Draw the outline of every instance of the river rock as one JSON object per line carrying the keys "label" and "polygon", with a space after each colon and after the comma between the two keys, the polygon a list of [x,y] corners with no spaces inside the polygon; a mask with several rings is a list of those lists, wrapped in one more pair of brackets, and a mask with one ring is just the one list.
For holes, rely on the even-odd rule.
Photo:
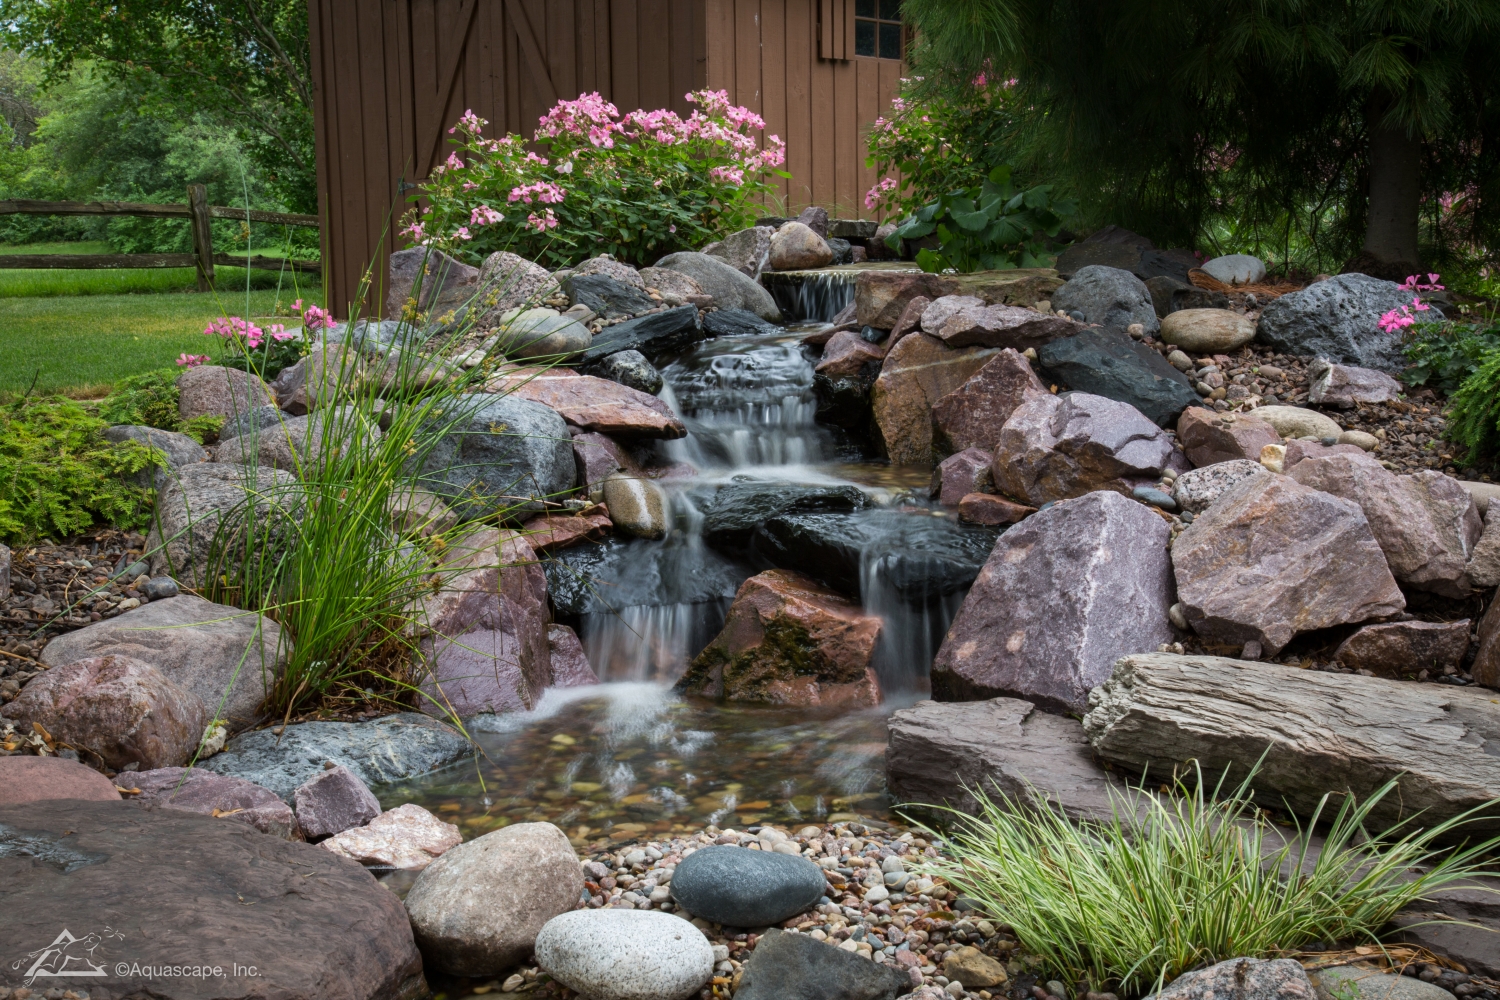
{"label": "river rock", "polygon": [[118,771],[133,763],[145,770],[185,764],[198,746],[209,718],[203,699],[175,684],[150,664],[122,655],[102,655],[76,660],[43,672],[24,687],[18,697],[0,709],[0,717],[15,724],[24,733],[39,725],[55,739],[98,758],[109,769]]}
{"label": "river rock", "polygon": [[909,303],[919,296],[934,300],[945,295],[958,293],[956,284],[943,276],[928,274],[914,269],[909,271],[884,270],[860,272],[855,281],[856,321],[861,327],[870,326],[876,329],[893,329]]}
{"label": "river rock", "polygon": [[991,468],[992,456],[988,451],[971,447],[949,456],[934,469],[931,494],[946,506],[957,506],[960,500],[972,493],[990,493],[994,486]]}
{"label": "river rock", "polygon": [[[1257,324],[1257,339],[1285,353],[1319,358],[1398,374],[1406,365],[1401,332],[1381,332],[1376,325],[1384,313],[1409,305],[1418,296],[1395,283],[1355,273],[1338,275],[1273,299],[1263,310]],[[1434,320],[1441,317],[1436,311],[1429,314]]]}
{"label": "river rock", "polygon": [[376,865],[406,870],[422,870],[448,851],[458,846],[462,839],[457,826],[441,820],[426,809],[413,803],[408,803],[380,814],[365,825],[345,830],[321,842],[319,846],[342,857],[346,857],[365,865]]}
{"label": "river rock", "polygon": [[583,891],[583,872],[564,832],[550,823],[522,823],[499,829],[451,849],[424,869],[405,899],[418,945],[427,963],[445,974],[473,977],[501,975],[531,954],[539,931],[552,918],[573,909]]}
{"label": "river rock", "polygon": [[[200,444],[188,435],[141,425],[117,425],[106,428],[103,435],[106,440],[118,443],[129,440],[161,451],[168,469],[204,462],[209,455]],[[138,481],[161,488],[173,473],[162,470],[147,470],[141,474]]]}
{"label": "river rock", "polygon": [[27,755],[0,756],[0,807],[58,799],[119,802],[120,796],[113,783],[99,772],[76,761],[53,757],[42,757]]}
{"label": "river rock", "polygon": [[606,327],[593,338],[592,345],[581,351],[573,360],[580,365],[588,365],[625,350],[637,350],[654,363],[704,338],[697,308],[689,304],[648,314]]}
{"label": "river rock", "polygon": [[778,230],[769,226],[753,226],[730,235],[704,251],[722,260],[736,270],[753,279],[758,279],[769,263],[773,236]]}
{"label": "river rock", "polygon": [[992,449],[1004,423],[1027,396],[1046,392],[1046,387],[1036,376],[1026,358],[1012,348],[1006,348],[987,360],[981,368],[961,385],[938,399],[932,409],[934,443],[939,451],[959,451],[972,448]]}
{"label": "river rock", "polygon": [[673,915],[654,911],[614,909],[581,909],[559,915],[546,923],[536,937],[535,952],[536,962],[557,981],[593,1000],[683,1000],[695,994],[712,977],[714,961],[712,946],[702,932],[687,921]]}
{"label": "river rock", "polygon": [[1335,658],[1344,668],[1368,670],[1377,675],[1397,678],[1425,669],[1435,674],[1446,673],[1445,668],[1457,668],[1469,646],[1470,620],[1464,619],[1453,622],[1437,623],[1416,620],[1366,625],[1339,645]]}
{"label": "river rock", "polygon": [[643,283],[633,268],[629,271],[636,279],[636,283],[627,283],[605,273],[580,273],[576,270],[564,280],[563,286],[568,295],[571,306],[584,305],[596,315],[609,319],[631,318],[660,308],[662,304],[645,295]]}
{"label": "river rock", "polygon": [[1001,795],[1033,807],[1049,802],[1076,820],[1109,820],[1117,796],[1127,790],[1122,780],[1095,763],[1087,739],[1078,720],[1038,711],[1032,702],[1009,698],[967,702],[921,701],[891,714],[887,727],[886,771],[890,795],[903,801],[950,807],[975,815],[980,808],[971,791],[981,789],[997,802]]}
{"label": "river rock", "polygon": [[[0,808],[0,874],[7,891],[6,945],[18,956],[41,955],[50,947],[62,947],[57,964],[83,973],[96,967],[105,973],[100,979],[64,979],[62,983],[95,996],[147,996],[167,1000],[315,997],[325,1000],[373,1000],[424,993],[420,958],[400,899],[356,865],[309,845],[269,837],[243,824],[140,803],[58,801]],[[27,979],[30,963],[7,960],[0,968],[0,985],[19,990]],[[220,976],[161,975],[162,964],[181,961],[187,967],[221,967]],[[46,844],[47,862],[27,855]]]}
{"label": "river rock", "polygon": [[1348,409],[1362,403],[1383,403],[1397,400],[1405,391],[1405,387],[1393,377],[1381,371],[1349,365],[1336,364],[1318,358],[1308,368],[1309,385],[1308,402],[1320,406],[1330,406]]}
{"label": "river rock", "polygon": [[664,537],[670,526],[668,501],[664,492],[652,480],[616,473],[603,482],[603,500],[610,511],[613,524],[621,531],[638,537],[655,539]]}
{"label": "river rock", "polygon": [[779,323],[783,318],[770,293],[753,279],[721,260],[705,254],[688,252],[679,252],[668,255],[657,262],[655,266],[684,273],[695,280],[707,295],[712,296],[714,305],[721,309],[745,309],[770,322]]}
{"label": "river rock", "polygon": [[803,934],[794,934],[772,928],[761,936],[744,967],[735,996],[738,1000],[894,1000],[911,992],[911,981],[898,965],[879,964]]}
{"label": "river rock", "polygon": [[1255,337],[1255,323],[1244,315],[1227,309],[1183,309],[1172,313],[1161,321],[1161,341],[1194,354],[1226,353],[1238,350]]}
{"label": "river rock", "polygon": [[364,358],[357,350],[335,343],[326,343],[314,347],[312,352],[281,372],[270,385],[278,404],[285,412],[301,416],[359,391],[370,377]]}
{"label": "river rock", "polygon": [[1141,323],[1147,334],[1156,334],[1161,328],[1150,294],[1142,280],[1127,270],[1099,265],[1089,265],[1077,269],[1070,279],[1052,294],[1051,306],[1066,313],[1081,312],[1085,323],[1100,325],[1109,331],[1124,334],[1132,323]]}
{"label": "river rock", "polygon": [[1061,397],[1045,393],[1030,393],[1003,425],[994,445],[993,475],[997,491],[1036,505],[1105,489],[1128,494],[1135,486],[1155,482],[1172,461],[1172,442],[1162,430],[1128,404],[1077,391]]}
{"label": "river rock", "polygon": [[1249,458],[1230,461],[1223,461],[1181,473],[1174,481],[1173,498],[1181,509],[1197,515],[1205,510],[1228,490],[1245,479],[1269,474],[1263,465]]}
{"label": "river rock", "polygon": [[584,261],[571,269],[571,277],[603,276],[636,289],[644,291],[646,283],[641,273],[630,264],[617,260],[611,254],[601,254]]}
{"label": "river rock", "polygon": [[1237,1000],[1317,1000],[1317,994],[1300,964],[1292,959],[1263,960],[1252,958],[1236,958],[1196,971],[1183,974],[1159,992],[1153,994],[1150,1000],[1218,1000],[1231,996]]}
{"label": "river rock", "polygon": [[1186,377],[1170,365],[1155,351],[1125,334],[1106,329],[1089,329],[1075,335],[1052,341],[1038,350],[1038,363],[1048,376],[1075,390],[1105,397],[1132,405],[1161,427],[1169,426],[1188,407],[1198,405],[1201,401]]}
{"label": "river rock", "polygon": [[549,407],[525,398],[479,394],[465,395],[455,402],[459,412],[440,418],[448,429],[426,457],[418,483],[426,490],[440,497],[465,521],[501,512],[516,519],[542,510],[546,499],[554,499],[574,487],[576,476],[571,438],[563,417]]}
{"label": "river rock", "polygon": [[678,864],[670,884],[673,901],[690,913],[715,923],[742,928],[757,928],[772,925],[811,909],[828,889],[820,868],[804,858],[767,851],[754,851],[736,846],[720,845],[700,849]]}
{"label": "river rock", "polygon": [[942,969],[944,976],[952,982],[958,982],[971,992],[1005,983],[1008,977],[1005,966],[973,946],[962,946],[950,950],[944,954]]}
{"label": "river rock", "polygon": [[263,833],[284,839],[302,839],[298,819],[288,804],[271,791],[246,780],[197,768],[177,767],[173,766],[119,776],[133,789],[140,789],[132,800],[248,824]]}
{"label": "river rock", "polygon": [[572,628],[564,625],[551,624],[547,629],[551,671],[551,687],[563,688],[593,685],[599,683],[599,679],[592,667],[580,640]]}
{"label": "river rock", "polygon": [[661,295],[663,303],[669,307],[673,307],[692,303],[696,297],[704,296],[704,291],[697,281],[684,273],[664,268],[641,268],[639,275],[648,290],[655,290]]}
{"label": "river rock", "polygon": [[[233,729],[253,722],[284,667],[290,644],[276,623],[267,618],[186,594],[153,602],[54,639],[44,649],[40,661],[53,668],[87,659],[114,656],[148,663],[174,685],[197,697],[213,716],[228,720]],[[180,719],[185,727],[192,713],[189,703]],[[201,723],[191,737],[194,746],[203,730]]]}
{"label": "river rock", "polygon": [[1320,439],[1327,437],[1337,438],[1343,430],[1334,419],[1316,411],[1302,407],[1283,405],[1259,406],[1254,412],[1255,417],[1271,425],[1283,438],[1290,439],[1309,437]]}
{"label": "river rock", "polygon": [[1021,697],[1054,711],[1082,711],[1089,689],[1104,681],[1119,656],[1154,649],[1173,638],[1166,611],[1171,604],[1172,577],[1167,548],[1168,528],[1160,516],[1114,492],[1098,491],[1036,513],[1002,535],[952,623],[931,668],[932,691],[939,700],[973,700],[1003,695]]}
{"label": "river rock", "polygon": [[994,350],[975,347],[952,349],[926,334],[913,334],[901,340],[887,354],[871,393],[872,412],[891,462],[895,464],[922,464],[931,461],[933,437],[932,409],[940,399],[961,386],[980,370]]}
{"label": "river rock", "polygon": [[1226,294],[1198,288],[1182,280],[1164,274],[1145,279],[1146,286],[1152,298],[1154,308],[1159,319],[1183,309],[1227,309],[1229,302]]}
{"label": "river rock", "polygon": [[[216,544],[251,532],[261,550],[267,547],[263,542],[284,543],[289,525],[276,524],[278,517],[290,520],[299,516],[302,502],[295,474],[281,470],[215,462],[180,467],[158,494],[153,524],[146,541],[152,576],[171,575],[189,587],[204,587],[217,566],[210,567]],[[229,561],[236,557],[236,547],[231,545],[220,557]],[[247,514],[256,529],[243,528]]]}
{"label": "river rock", "polygon": [[381,809],[379,802],[360,778],[347,768],[339,765],[326,766],[294,790],[293,799],[299,827],[307,838],[314,839],[332,835],[366,823],[380,815]]}
{"label": "river rock", "polygon": [[1284,454],[1282,460],[1282,471],[1287,473],[1298,464],[1308,458],[1324,458],[1340,455],[1364,456],[1365,450],[1353,444],[1337,444],[1329,446],[1315,441],[1292,439],[1284,441]]}
{"label": "river rock", "polygon": [[589,541],[598,541],[611,533],[612,527],[606,508],[601,506],[579,513],[568,514],[557,512],[544,513],[525,522],[521,530],[527,542],[537,555],[556,551]]}
{"label": "river rock", "polygon": [[[573,318],[548,307],[533,307],[504,313],[499,317],[494,338],[494,351],[512,360],[541,359],[560,362],[570,360],[590,349],[594,339],[589,329]],[[607,278],[600,276],[590,280],[610,283],[650,302],[645,296]]]}
{"label": "river rock", "polygon": [[208,365],[186,368],[177,378],[176,383],[179,393],[179,418],[184,421],[203,416],[217,416],[232,419],[257,408],[275,403],[269,388],[258,376],[237,369]]}
{"label": "river rock", "polygon": [[1258,462],[1261,451],[1266,445],[1279,444],[1283,441],[1274,426],[1254,415],[1234,412],[1217,413],[1204,407],[1191,407],[1184,410],[1178,420],[1176,429],[1177,439],[1189,461],[1195,466],[1201,468],[1217,464],[1249,460]]}
{"label": "river rock", "polygon": [[1072,320],[1022,307],[1007,305],[985,305],[981,299],[971,296],[944,296],[932,302],[922,315],[921,325],[924,332],[938,338],[950,347],[977,346],[1014,349],[1018,351],[1039,347],[1056,339],[1078,333],[1080,328]]}
{"label": "river rock", "polygon": [[1300,484],[1358,503],[1396,579],[1412,587],[1454,597],[1466,596],[1472,588],[1466,566],[1484,527],[1470,496],[1456,481],[1430,469],[1407,477],[1393,474],[1371,456],[1358,452],[1301,460],[1286,473]]}
{"label": "river rock", "polygon": [[1037,508],[1014,502],[1002,497],[984,493],[970,493],[960,498],[957,505],[959,517],[962,522],[983,525],[1000,526],[1016,523],[1036,512]]}
{"label": "river rock", "polygon": [[1213,641],[1235,644],[1258,641],[1266,655],[1274,655],[1299,632],[1360,621],[1401,612],[1406,604],[1366,518],[1356,503],[1311,488],[1282,475],[1248,477],[1227,490],[1177,537],[1170,552],[1179,594],[1187,620],[1198,634]]}
{"label": "river rock", "polygon": [[[1471,584],[1477,588],[1487,588],[1500,584],[1500,516],[1491,519],[1486,515],[1484,519],[1484,527],[1481,537],[1475,545],[1468,564],[1467,569]],[[1480,502],[1476,499],[1476,510]]]}
{"label": "river rock", "polygon": [[481,289],[481,271],[451,257],[439,250],[421,246],[393,252],[390,257],[386,294],[385,315],[392,318],[410,317],[418,312],[437,318],[447,314],[463,311],[475,300]]}
{"label": "river rock", "polygon": [[861,376],[867,364],[878,368],[886,355],[886,348],[867,341],[856,331],[840,331],[835,333],[824,347],[823,356],[816,366],[815,371],[830,378]]}
{"label": "river rock", "polygon": [[1445,1000],[1454,994],[1436,983],[1424,981],[1416,976],[1385,972],[1378,968],[1346,965],[1317,969],[1308,973],[1320,1000],[1348,1000],[1353,993],[1353,1000]]}
{"label": "river rock", "polygon": [[607,356],[600,361],[596,369],[602,377],[637,391],[655,396],[660,393],[664,383],[660,372],[638,350],[626,350]]}
{"label": "river rock", "polygon": [[296,788],[323,770],[327,760],[348,768],[369,786],[417,776],[469,757],[474,751],[467,738],[441,721],[408,711],[366,722],[315,721],[289,725],[279,734],[269,729],[250,731],[231,738],[223,751],[197,764],[200,768],[245,779],[266,788],[291,804]]}
{"label": "river rock", "polygon": [[834,253],[824,239],[802,222],[787,222],[777,230],[770,240],[769,263],[771,268],[778,271],[801,270],[823,267],[833,263]]}
{"label": "river rock", "polygon": [[659,398],[610,380],[571,373],[567,368],[554,371],[502,377],[493,381],[488,388],[509,398],[530,400],[548,407],[559,414],[570,424],[584,430],[625,437],[674,439],[686,436],[686,428],[667,405]]}
{"label": "river rock", "polygon": [[757,527],[770,518],[783,514],[862,510],[869,505],[867,496],[855,486],[818,486],[759,480],[693,489],[686,496],[703,517],[701,534],[709,544],[737,555],[746,547]]}
{"label": "river rock", "polygon": [[[1349,791],[1362,801],[1388,780],[1399,777],[1399,788],[1371,810],[1371,829],[1380,829],[1423,810],[1422,824],[1434,824],[1500,797],[1500,714],[1488,692],[1449,685],[1425,685],[1218,657],[1159,653],[1122,657],[1109,680],[1091,694],[1083,725],[1095,752],[1105,760],[1154,774],[1171,774],[1174,767],[1196,759],[1205,774],[1220,775],[1233,766],[1228,780],[1238,782],[1265,753],[1251,786],[1269,801],[1284,802],[1299,815],[1311,814],[1325,794]],[[1500,830],[1500,816],[1479,816],[1461,830],[1464,836],[1489,836]]]}
{"label": "river rock", "polygon": [[1216,280],[1229,285],[1257,284],[1266,280],[1267,272],[1264,262],[1254,256],[1245,254],[1231,254],[1213,258],[1200,265],[1200,269]]}
{"label": "river rock", "polygon": [[677,690],[708,697],[783,705],[853,708],[878,705],[882,696],[872,661],[882,626],[880,617],[864,614],[856,603],[791,570],[772,569],[746,580],[740,587],[727,614],[723,629],[696,658],[677,686]]}

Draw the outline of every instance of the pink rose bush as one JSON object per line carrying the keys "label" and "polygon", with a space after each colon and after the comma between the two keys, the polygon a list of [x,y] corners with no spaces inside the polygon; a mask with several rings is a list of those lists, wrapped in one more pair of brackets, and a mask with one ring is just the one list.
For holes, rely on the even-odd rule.
{"label": "pink rose bush", "polygon": [[469,110],[449,132],[455,147],[423,185],[400,233],[409,245],[432,246],[475,264],[502,248],[556,268],[605,252],[632,263],[649,264],[668,252],[699,247],[724,233],[749,226],[760,213],[760,198],[774,189],[771,178],[784,177],[785,145],[776,135],[763,136],[765,121],[748,109],[732,105],[725,92],[704,90],[685,95],[696,108],[685,118],[670,110],[622,112],[595,92],[560,102],[541,118],[529,146],[521,136],[485,137],[486,122]]}
{"label": "pink rose bush", "polygon": [[[291,307],[301,315],[303,326],[302,331],[288,331],[283,324],[277,323],[261,328],[250,321],[237,316],[221,317],[211,321],[204,329],[204,335],[219,337],[223,343],[220,364],[255,373],[268,380],[303,357],[311,337],[319,331],[334,326],[334,321],[328,311],[297,299]],[[185,353],[176,361],[179,366],[192,367],[209,362],[209,355],[189,355]]]}

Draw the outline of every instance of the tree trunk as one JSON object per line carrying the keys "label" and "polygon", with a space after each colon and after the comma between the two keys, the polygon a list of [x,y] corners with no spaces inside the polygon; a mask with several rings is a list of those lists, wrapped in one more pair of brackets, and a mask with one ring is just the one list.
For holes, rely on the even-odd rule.
{"label": "tree trunk", "polygon": [[1362,252],[1388,264],[1418,265],[1418,212],[1420,192],[1420,166],[1421,140],[1402,127],[1385,124],[1384,119],[1391,102],[1387,99],[1372,98],[1367,104],[1367,124],[1369,132],[1369,181],[1367,230]]}

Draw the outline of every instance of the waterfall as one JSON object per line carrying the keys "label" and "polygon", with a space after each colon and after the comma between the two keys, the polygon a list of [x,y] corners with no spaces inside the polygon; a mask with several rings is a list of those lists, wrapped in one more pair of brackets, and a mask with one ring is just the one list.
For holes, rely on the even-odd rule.
{"label": "waterfall", "polygon": [[762,275],[762,283],[770,292],[783,314],[793,321],[810,322],[829,322],[843,309],[853,302],[858,271],[850,270],[767,272]]}

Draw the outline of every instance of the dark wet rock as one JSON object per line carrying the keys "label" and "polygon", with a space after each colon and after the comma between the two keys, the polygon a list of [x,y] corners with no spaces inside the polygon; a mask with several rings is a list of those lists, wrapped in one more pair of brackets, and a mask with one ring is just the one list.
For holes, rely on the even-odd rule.
{"label": "dark wet rock", "polygon": [[1125,783],[1096,763],[1079,721],[1039,711],[1030,702],[1009,697],[971,702],[920,702],[890,715],[886,764],[890,794],[898,800],[953,807],[977,815],[979,805],[970,790],[982,789],[995,799],[997,791],[1018,802],[1039,806],[1038,797],[1062,807],[1070,818],[1108,820],[1114,812],[1112,794],[1125,791]]}
{"label": "dark wet rock", "polygon": [[[1397,374],[1408,364],[1402,350],[1402,332],[1381,332],[1376,325],[1384,313],[1409,305],[1417,295],[1393,282],[1355,273],[1339,275],[1277,298],[1264,307],[1257,325],[1257,339],[1285,353],[1314,357]],[[1423,317],[1441,320],[1441,314],[1434,310]]]}
{"label": "dark wet rock", "polygon": [[651,395],[659,394],[663,386],[663,379],[660,372],[638,350],[627,350],[605,357],[597,366],[597,374],[607,379]]}
{"label": "dark wet rock", "polygon": [[551,408],[527,399],[475,394],[462,397],[463,413],[443,420],[453,425],[430,452],[421,470],[421,487],[444,500],[461,518],[468,520],[503,511],[516,518],[542,510],[545,499],[554,499],[575,486],[576,472],[571,438],[565,420]]}
{"label": "dark wet rock", "polygon": [[869,504],[866,495],[854,486],[812,486],[766,481],[750,481],[711,487],[701,487],[688,491],[687,498],[703,515],[702,536],[712,545],[733,551],[743,549],[758,525],[777,515],[822,512],[847,512],[864,509]]}
{"label": "dark wet rock", "polygon": [[563,281],[564,289],[568,295],[570,305],[584,305],[598,316],[611,319],[636,317],[660,308],[660,304],[652,299],[638,288],[601,273],[580,275],[575,273]]}
{"label": "dark wet rock", "polygon": [[270,790],[289,803],[297,787],[324,769],[326,760],[348,768],[369,786],[404,779],[429,772],[469,756],[474,751],[466,738],[445,723],[409,711],[362,723],[319,721],[289,725],[279,734],[267,728],[232,737],[224,751],[197,765],[215,773],[238,776]]}
{"label": "dark wet rock", "polygon": [[612,614],[619,608],[636,605],[669,605],[674,604],[718,606],[721,610],[712,617],[711,630],[697,641],[705,645],[721,622],[722,611],[735,594],[740,583],[753,573],[737,562],[709,550],[708,558],[682,558],[683,553],[673,547],[614,537],[596,545],[579,546],[562,551],[543,562],[552,606],[559,617],[573,617],[591,613]]}
{"label": "dark wet rock", "polygon": [[[38,954],[57,943],[60,929],[70,927],[81,940],[64,948],[73,968],[104,967],[106,980],[84,980],[92,996],[104,994],[95,983],[107,983],[108,996],[149,996],[163,1000],[246,1000],[268,996],[350,1000],[391,1000],[424,992],[421,961],[402,902],[358,865],[315,846],[270,837],[244,824],[139,803],[61,801],[0,807],[0,879],[7,892],[6,945],[18,956]],[[169,977],[128,971],[135,965],[151,970],[175,961],[194,966],[223,967],[223,977]],[[30,963],[0,964],[0,985],[21,988]],[[254,967],[255,975],[232,975],[235,966]],[[172,956],[163,955],[164,935],[171,941]]]}
{"label": "dark wet rock", "polygon": [[834,378],[824,375],[815,375],[814,388],[818,401],[816,415],[817,420],[854,432],[866,433],[872,426],[871,390],[879,373],[878,366],[872,364],[858,376]]}
{"label": "dark wet rock", "polygon": [[1051,299],[1052,308],[1070,314],[1075,311],[1081,312],[1086,323],[1102,326],[1109,332],[1125,334],[1131,324],[1140,323],[1147,334],[1153,334],[1161,328],[1150,294],[1141,280],[1128,271],[1109,266],[1089,265],[1078,269],[1067,282],[1054,292]]}
{"label": "dark wet rock", "polygon": [[122,776],[131,789],[139,789],[133,800],[248,824],[263,833],[284,839],[301,839],[297,818],[289,805],[271,791],[244,779],[215,773],[202,768],[166,767]]}
{"label": "dark wet rock", "polygon": [[1167,548],[1168,528],[1160,516],[1117,493],[1102,491],[1057,504],[1030,517],[1001,535],[960,608],[931,667],[932,691],[939,700],[972,700],[1000,695],[1020,697],[1054,711],[1083,711],[1090,689],[1106,680],[1119,656],[1153,650],[1173,637],[1167,614],[1171,601],[1172,575]]}
{"label": "dark wet rock", "polygon": [[800,571],[850,596],[860,595],[862,566],[878,561],[882,575],[904,601],[919,604],[965,589],[973,582],[993,546],[998,533],[992,528],[960,524],[953,520],[894,510],[874,510],[853,513],[793,514],[769,518],[752,536],[752,554],[766,564]]}
{"label": "dark wet rock", "polygon": [[702,320],[704,331],[713,336],[738,336],[772,334],[784,332],[784,328],[766,320],[749,311],[742,309],[716,309],[705,314]]}
{"label": "dark wet rock", "polygon": [[1159,426],[1167,427],[1189,406],[1200,405],[1200,398],[1186,377],[1170,365],[1155,351],[1121,332],[1091,329],[1075,335],[1050,342],[1038,350],[1038,361],[1045,373],[1073,389],[1128,403],[1138,409]]}
{"label": "dark wet rock", "polygon": [[1225,997],[1233,997],[1237,1000],[1317,1000],[1316,991],[1299,963],[1291,959],[1264,960],[1253,958],[1236,958],[1193,972],[1183,974],[1159,992],[1152,995],[1151,1000],[1214,1000]]}
{"label": "dark wet rock", "polygon": [[1228,297],[1223,293],[1200,289],[1182,280],[1166,275],[1161,275],[1144,279],[1157,315],[1160,319],[1178,310],[1207,308],[1218,309],[1228,308]]}
{"label": "dark wet rock", "polygon": [[580,353],[575,360],[578,365],[587,365],[622,351],[637,350],[654,363],[664,355],[679,351],[702,339],[703,332],[699,325],[697,309],[689,304],[641,316],[605,328],[593,338],[592,346]]}
{"label": "dark wet rock", "polygon": [[119,801],[120,797],[112,782],[99,772],[76,761],[58,758],[26,755],[13,755],[0,758],[0,807],[56,799],[103,801]]}
{"label": "dark wet rock", "polygon": [[825,893],[827,884],[819,867],[806,859],[768,851],[754,851],[736,846],[720,845],[700,849],[678,864],[670,884],[673,901],[690,913],[713,922],[735,927],[754,928],[769,926],[812,908]]}
{"label": "dark wet rock", "polygon": [[791,934],[776,928],[761,936],[745,965],[736,996],[737,1000],[893,1000],[910,992],[912,985],[907,973],[893,965],[882,965],[802,934]]}

